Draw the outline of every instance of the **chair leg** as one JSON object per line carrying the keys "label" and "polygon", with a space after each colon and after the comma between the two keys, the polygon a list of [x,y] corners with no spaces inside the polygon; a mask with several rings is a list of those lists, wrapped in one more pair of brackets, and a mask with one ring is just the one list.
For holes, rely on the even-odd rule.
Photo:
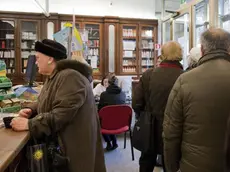
{"label": "chair leg", "polygon": [[130,143],[131,147],[132,159],[134,162],[134,153],[132,141],[132,131],[130,129]]}
{"label": "chair leg", "polygon": [[124,134],[124,149],[126,149],[126,131]]}

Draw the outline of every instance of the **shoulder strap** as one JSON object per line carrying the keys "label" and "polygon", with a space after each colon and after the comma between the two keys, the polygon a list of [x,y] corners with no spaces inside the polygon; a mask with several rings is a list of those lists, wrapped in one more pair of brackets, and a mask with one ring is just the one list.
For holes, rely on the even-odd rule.
{"label": "shoulder strap", "polygon": [[54,127],[55,129],[55,123],[53,115],[52,117],[50,126],[54,126],[49,128],[51,128],[51,134],[52,138],[57,138],[58,143],[61,151],[63,155],[66,155],[66,151],[62,140],[59,132],[55,132]]}
{"label": "shoulder strap", "polygon": [[60,149],[64,156],[65,154],[66,156],[66,151],[63,143],[61,138],[59,134],[57,133],[58,142],[60,147]]}
{"label": "shoulder strap", "polygon": [[[146,107],[150,108],[150,85],[152,76],[152,72],[153,73],[155,69],[154,69],[149,76],[148,81],[146,87],[147,87],[146,91],[147,90],[145,94],[147,94],[144,96],[148,99],[146,99],[147,103],[146,101]],[[150,109],[146,109],[145,107],[145,110],[150,111]]]}

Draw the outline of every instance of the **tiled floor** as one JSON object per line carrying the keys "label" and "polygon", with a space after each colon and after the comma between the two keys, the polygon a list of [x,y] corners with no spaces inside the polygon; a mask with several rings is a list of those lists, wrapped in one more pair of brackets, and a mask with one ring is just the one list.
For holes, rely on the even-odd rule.
{"label": "tiled floor", "polygon": [[[119,147],[115,150],[110,152],[106,152],[105,150],[105,158],[107,170],[107,172],[139,172],[139,166],[138,161],[140,156],[140,152],[134,149],[135,161],[132,161],[131,153],[130,142],[129,138],[128,137],[127,142],[126,149],[124,149],[124,140],[123,136],[119,136],[118,139],[118,143]],[[155,168],[154,172],[162,172],[164,171],[160,169],[162,168]],[[104,143],[104,147],[106,146]]]}

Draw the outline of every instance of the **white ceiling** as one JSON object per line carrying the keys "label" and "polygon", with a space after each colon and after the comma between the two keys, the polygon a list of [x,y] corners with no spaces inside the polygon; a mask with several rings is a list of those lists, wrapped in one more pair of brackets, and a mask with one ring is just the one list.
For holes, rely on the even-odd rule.
{"label": "white ceiling", "polygon": [[[107,16],[118,16],[122,17],[143,18],[155,18],[155,12],[161,12],[162,4],[162,0],[83,0],[49,0],[50,5],[49,6],[49,11],[58,13],[63,14],[73,14],[73,9],[75,14],[84,15]],[[41,8],[37,4],[36,6],[35,0],[0,0],[0,11],[10,11],[33,12],[42,12]],[[181,0],[166,0],[166,7],[171,10],[175,10],[178,9],[178,3]],[[37,0],[41,5],[45,7],[45,0]]]}

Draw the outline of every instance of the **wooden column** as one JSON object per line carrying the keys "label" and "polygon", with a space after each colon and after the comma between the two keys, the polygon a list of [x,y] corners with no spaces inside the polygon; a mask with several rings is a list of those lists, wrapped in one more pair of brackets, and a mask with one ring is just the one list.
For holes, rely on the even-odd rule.
{"label": "wooden column", "polygon": [[210,27],[218,27],[218,0],[209,0],[209,13]]}

